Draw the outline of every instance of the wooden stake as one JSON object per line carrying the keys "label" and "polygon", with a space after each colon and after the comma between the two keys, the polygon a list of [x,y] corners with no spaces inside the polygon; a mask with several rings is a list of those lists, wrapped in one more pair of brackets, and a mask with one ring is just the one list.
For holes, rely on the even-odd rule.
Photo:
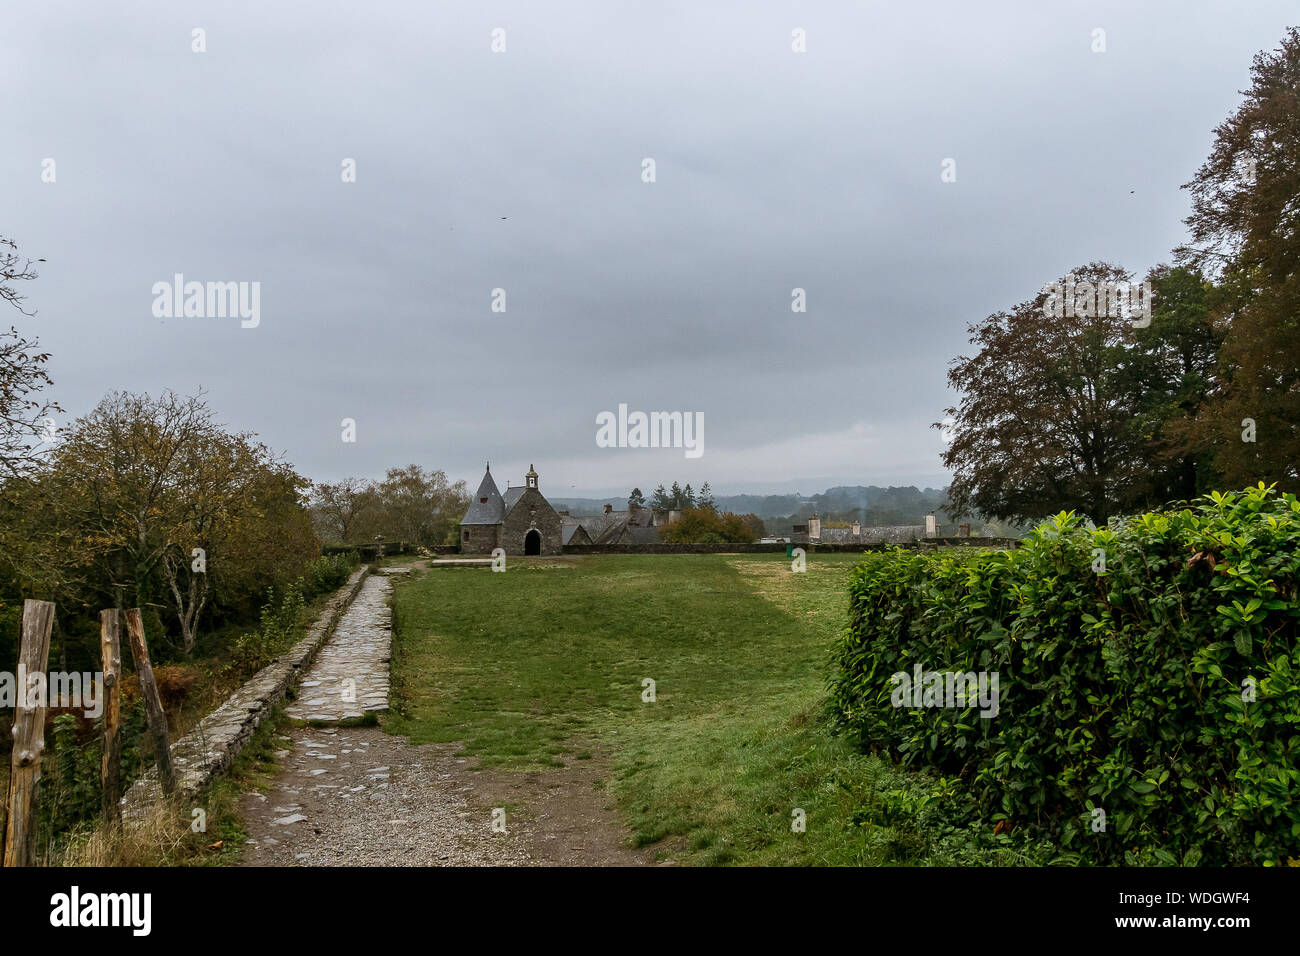
{"label": "wooden stake", "polygon": [[[5,868],[33,865],[36,848],[36,807],[44,742],[44,724],[47,700],[46,669],[55,608],[53,603],[28,599],[24,602],[19,669],[22,678],[19,682],[13,730],[14,743],[9,791],[4,862]],[[36,675],[42,683],[39,694],[28,695],[29,678]]]}
{"label": "wooden stake", "polygon": [[167,724],[151,666],[139,608],[131,608],[124,612],[126,626],[136,670],[146,707],[147,718],[155,752],[161,786],[165,795],[170,796],[176,792],[176,778],[170,755]]}
{"label": "wooden stake", "polygon": [[104,820],[111,823],[120,820],[120,774],[121,742],[120,731],[121,623],[118,609],[101,610],[101,646],[104,702],[102,732],[101,783],[101,809]]}

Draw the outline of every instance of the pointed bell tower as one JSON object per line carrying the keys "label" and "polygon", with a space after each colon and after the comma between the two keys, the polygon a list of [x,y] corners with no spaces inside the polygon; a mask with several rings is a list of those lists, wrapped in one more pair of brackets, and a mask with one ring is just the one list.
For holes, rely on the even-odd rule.
{"label": "pointed bell tower", "polygon": [[526,487],[530,489],[537,490],[538,488],[538,475],[535,470],[534,466],[530,463],[530,471],[525,475],[526,483]]}

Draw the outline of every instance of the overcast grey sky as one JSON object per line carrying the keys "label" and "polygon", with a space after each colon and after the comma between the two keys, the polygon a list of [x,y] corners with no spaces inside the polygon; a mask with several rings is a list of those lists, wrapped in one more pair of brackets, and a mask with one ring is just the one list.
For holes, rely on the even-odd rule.
{"label": "overcast grey sky", "polygon": [[[415,461],[476,483],[488,458],[502,486],[536,463],[544,493],[612,494],[665,481],[711,481],[715,491],[818,490],[833,483],[945,485],[940,434],[928,427],[950,401],[945,364],[966,349],[966,324],[1022,300],[1074,265],[1107,258],[1141,275],[1184,238],[1185,183],[1209,151],[1213,129],[1237,106],[1253,54],[1275,45],[1300,12],[1289,2],[997,3],[402,3],[3,3],[0,58],[6,96],[0,155],[0,232],[46,263],[25,290],[38,317],[17,323],[50,351],[56,398],[76,417],[110,391],[204,390],[222,422],[256,432],[312,479],[329,480]],[[595,418],[619,407],[704,413],[704,451],[597,448]],[[179,273],[188,281],[260,282],[260,324],[243,329],[238,318],[155,318],[152,286]],[[806,289],[807,313],[791,312],[793,288]],[[506,289],[506,313],[491,312],[494,288]],[[341,441],[343,418],[356,419],[356,442]],[[356,182],[342,182],[343,159],[356,160]],[[946,158],[956,160],[956,183],[940,180]],[[656,182],[642,182],[643,159],[655,160]],[[792,50],[793,30],[805,30],[806,53]],[[491,51],[495,28],[504,30],[505,52]],[[204,30],[206,52],[193,52],[195,28]]]}

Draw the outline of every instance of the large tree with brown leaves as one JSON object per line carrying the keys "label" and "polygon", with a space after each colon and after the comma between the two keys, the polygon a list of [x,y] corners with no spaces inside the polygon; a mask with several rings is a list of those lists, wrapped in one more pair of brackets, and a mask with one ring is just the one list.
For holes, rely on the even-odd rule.
{"label": "large tree with brown leaves", "polygon": [[[949,367],[948,383],[962,397],[957,405],[945,409],[946,421],[938,423],[950,440],[942,462],[955,473],[949,492],[953,514],[979,513],[1009,520],[1033,520],[1062,509],[1078,510],[1100,523],[1122,508],[1143,468],[1142,437],[1135,423],[1133,382],[1126,370],[1127,352],[1134,340],[1131,316],[1103,314],[1055,316],[1046,308],[1048,293],[1044,292],[969,327],[970,342],[979,348],[975,355],[956,358]],[[1097,261],[1072,271],[1076,279],[1093,283],[1128,282],[1132,277],[1118,266]]]}
{"label": "large tree with brown leaves", "polygon": [[[1178,250],[1179,258],[1218,279],[1224,294],[1214,314],[1224,338],[1215,386],[1190,435],[1192,440],[1212,450],[1215,465],[1226,485],[1237,486],[1261,480],[1278,483],[1288,491],[1300,489],[1300,28],[1291,28],[1277,50],[1258,53],[1251,67],[1251,83],[1238,110],[1215,130],[1214,149],[1187,187],[1192,199],[1189,243]],[[1246,421],[1253,423],[1254,442],[1243,440],[1252,431]]]}

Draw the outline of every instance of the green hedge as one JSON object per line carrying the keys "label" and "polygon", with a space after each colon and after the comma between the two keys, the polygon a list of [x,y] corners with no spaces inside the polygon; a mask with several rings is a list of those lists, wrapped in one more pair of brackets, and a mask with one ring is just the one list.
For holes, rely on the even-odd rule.
{"label": "green hedge", "polygon": [[[1182,510],[1136,516],[1099,530],[1066,513],[1040,526],[1014,551],[887,553],[865,559],[852,577],[850,622],[838,646],[830,697],[838,725],[868,748],[887,751],[907,764],[931,767],[963,779],[991,827],[1055,842],[1064,862],[1270,864],[1300,858],[1300,655],[1299,640],[1300,501],[1261,486],[1241,493],[1213,494]],[[923,671],[998,672],[1000,696],[997,716],[981,718],[977,707],[895,707],[893,673]]]}

